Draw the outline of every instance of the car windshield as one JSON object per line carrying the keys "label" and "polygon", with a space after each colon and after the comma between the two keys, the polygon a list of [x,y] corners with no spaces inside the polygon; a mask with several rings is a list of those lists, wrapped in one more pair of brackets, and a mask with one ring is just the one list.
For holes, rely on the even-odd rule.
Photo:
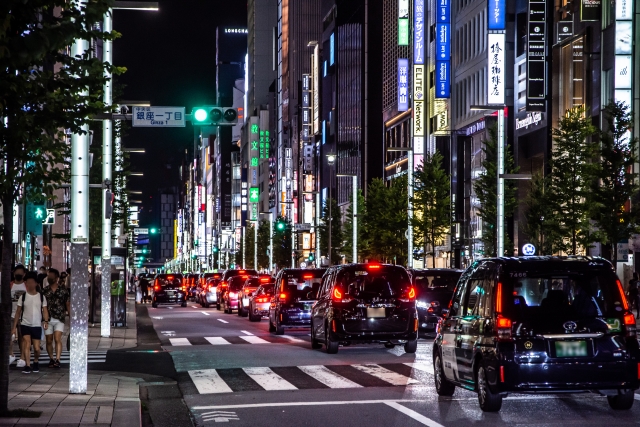
{"label": "car windshield", "polygon": [[600,317],[621,317],[626,303],[624,300],[614,272],[602,271],[587,271],[578,273],[556,274],[533,273],[525,271],[512,272],[506,273],[509,278],[506,282],[506,288],[503,292],[506,297],[504,312],[514,320],[532,321],[538,318],[571,318],[580,319]]}
{"label": "car windshield", "polygon": [[338,275],[337,279],[338,283],[350,296],[361,299],[382,298],[391,298],[398,297],[405,292],[411,287],[408,275],[404,269],[393,267],[382,267],[376,269],[363,267],[355,269],[345,269]]}
{"label": "car windshield", "polygon": [[420,290],[427,291],[448,291],[453,292],[460,276],[462,272],[436,272],[432,273],[428,272],[417,272],[414,277],[415,283]]}
{"label": "car windshield", "polygon": [[257,294],[261,295],[264,294],[273,294],[274,290],[274,284],[266,284],[268,285],[263,285],[257,290]]}
{"label": "car windshield", "polygon": [[288,272],[283,275],[283,280],[286,280],[281,289],[281,291],[290,295],[294,299],[316,299],[315,295],[316,295],[322,281],[324,270],[310,270],[308,271],[294,271]]}

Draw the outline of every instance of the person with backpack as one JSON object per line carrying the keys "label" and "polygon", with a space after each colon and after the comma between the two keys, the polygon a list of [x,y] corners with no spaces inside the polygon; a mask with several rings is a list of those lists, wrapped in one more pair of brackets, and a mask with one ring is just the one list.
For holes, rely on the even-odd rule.
{"label": "person with backpack", "polygon": [[[60,359],[62,351],[62,337],[65,327],[65,313],[70,310],[69,292],[64,285],[60,283],[58,269],[50,268],[48,272],[47,282],[48,284],[43,293],[44,297],[47,302],[47,308],[50,317],[48,326],[45,331],[46,341],[46,349],[50,359],[48,367],[53,368],[60,368]],[[54,352],[54,342],[55,344],[55,355]]]}
{"label": "person with backpack", "polygon": [[[47,308],[47,302],[43,295],[36,290],[37,284],[37,272],[27,272],[24,277],[26,287],[26,291],[18,301],[16,313],[12,329],[12,334],[16,334],[18,321],[20,321],[20,328],[22,335],[22,349],[25,362],[25,366],[22,372],[27,375],[33,372],[39,372],[40,343],[43,325],[45,329],[48,327],[49,315]],[[31,347],[32,343],[34,348],[34,362],[32,368],[30,363],[31,357]]]}
{"label": "person with backpack", "polygon": [[[25,267],[22,265],[16,265],[13,271],[13,279],[10,290],[12,302],[11,323],[13,326],[17,309],[18,301],[27,290],[25,285],[24,278],[26,271]],[[27,365],[24,360],[24,356],[22,346],[22,338],[19,332],[16,336],[15,332],[11,337],[10,348],[9,364],[13,363],[15,359],[13,351],[13,346],[14,340],[17,340],[20,353],[20,356],[16,363],[17,368],[22,368]]]}

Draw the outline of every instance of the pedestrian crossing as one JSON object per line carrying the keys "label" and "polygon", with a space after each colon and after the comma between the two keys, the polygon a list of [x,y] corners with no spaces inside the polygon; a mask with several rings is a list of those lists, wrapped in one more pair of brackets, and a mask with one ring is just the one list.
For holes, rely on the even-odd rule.
{"label": "pedestrian crossing", "polygon": [[[106,362],[107,350],[96,350],[94,351],[88,351],[87,356],[87,363],[102,363]],[[61,355],[60,360],[61,365],[70,364],[70,356],[69,351],[63,351]],[[45,352],[41,352],[40,359],[40,363],[41,365],[45,364],[49,362],[49,357],[45,350]],[[19,356],[19,352],[15,352],[14,355],[17,359]],[[32,358],[33,361],[33,355]]]}
{"label": "pedestrian crossing", "polygon": [[333,365],[314,365],[283,367],[256,367],[194,370],[188,372],[191,379],[200,394],[216,394],[249,391],[273,391],[333,388],[337,389],[371,387],[409,386],[431,383],[433,372],[433,365],[426,362],[373,364]]}
{"label": "pedestrian crossing", "polygon": [[243,344],[307,344],[310,342],[308,337],[298,337],[283,335],[279,336],[269,335],[262,336],[248,335],[236,335],[238,336],[196,337],[190,337],[186,338],[176,337],[167,337],[167,342],[164,347],[179,347],[201,345],[209,345],[218,346],[222,345]]}

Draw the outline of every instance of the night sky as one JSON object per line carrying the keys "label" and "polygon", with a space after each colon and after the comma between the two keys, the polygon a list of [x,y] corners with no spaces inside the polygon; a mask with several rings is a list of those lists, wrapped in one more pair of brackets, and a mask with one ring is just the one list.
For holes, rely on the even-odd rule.
{"label": "night sky", "polygon": [[[215,103],[215,31],[217,26],[234,26],[246,28],[247,7],[245,1],[199,0],[159,0],[160,11],[115,10],[113,28],[123,36],[114,43],[114,64],[127,67],[127,72],[116,80],[115,99],[118,84],[121,88],[120,99],[130,101],[150,101],[153,106],[185,106],[188,114],[195,105]],[[144,173],[144,177],[131,177],[128,186],[130,190],[142,191],[143,195],[132,195],[132,199],[144,200],[140,225],[145,226],[145,214],[152,206],[148,202],[157,197],[159,188],[179,185],[178,169],[185,155],[185,149],[189,149],[190,157],[193,149],[193,129],[188,122],[186,128],[160,129],[139,128],[127,130],[124,140],[124,147],[147,149],[145,154],[131,154],[132,171]]]}

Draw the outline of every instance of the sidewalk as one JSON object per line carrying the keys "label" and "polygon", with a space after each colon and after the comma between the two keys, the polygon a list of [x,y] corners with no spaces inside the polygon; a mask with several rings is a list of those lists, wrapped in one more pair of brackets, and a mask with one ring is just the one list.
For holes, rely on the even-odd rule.
{"label": "sidewalk", "polygon": [[[0,426],[23,426],[27,425],[40,426],[50,425],[55,426],[78,426],[88,424],[99,426],[128,427],[139,427],[141,423],[141,407],[138,384],[145,380],[113,372],[88,371],[87,395],[69,394],[69,369],[67,365],[55,370],[45,367],[49,357],[43,352],[41,356],[41,372],[25,375],[13,365],[10,369],[9,400],[9,409],[25,408],[43,412],[39,418],[26,418],[18,419],[0,418]],[[137,334],[134,298],[130,297],[127,302],[127,328],[112,328],[110,338],[100,337],[100,325],[89,325],[88,351],[121,349],[137,347]],[[68,332],[62,337],[65,344]]]}

